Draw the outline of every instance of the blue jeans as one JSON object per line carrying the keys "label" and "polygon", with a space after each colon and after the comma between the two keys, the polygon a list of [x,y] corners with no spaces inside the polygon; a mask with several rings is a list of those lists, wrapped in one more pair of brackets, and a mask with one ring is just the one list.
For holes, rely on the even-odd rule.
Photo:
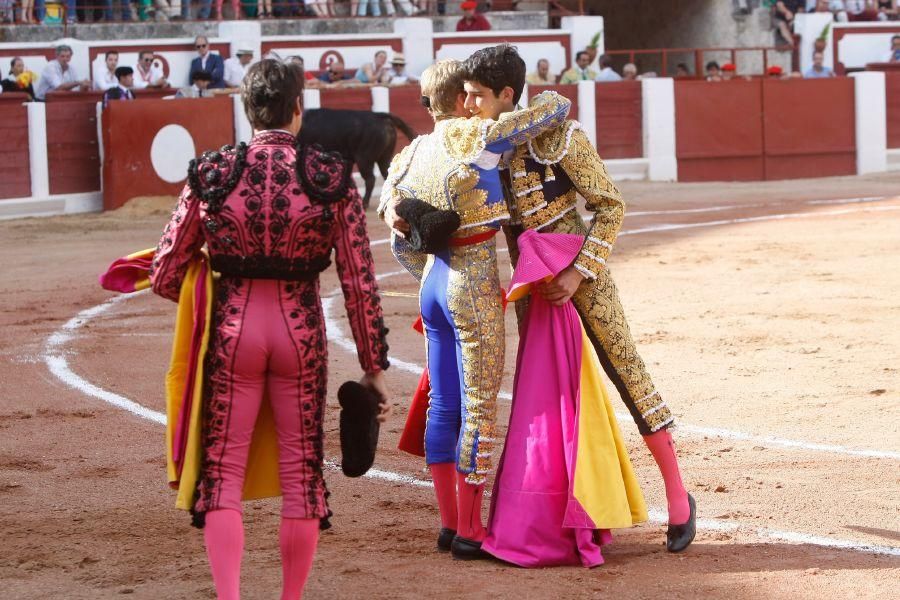
{"label": "blue jeans", "polygon": [[201,0],[201,6],[197,16],[198,19],[207,19],[210,17],[211,11],[212,0]]}
{"label": "blue jeans", "polygon": [[371,16],[381,16],[381,9],[379,0],[360,0],[359,5],[358,12],[358,16],[366,16],[367,6],[369,4],[373,5],[372,6]]}
{"label": "blue jeans", "polygon": [[[118,0],[120,7],[122,21],[131,21],[131,11],[130,2],[127,0]],[[114,4],[116,0],[105,0],[104,18],[107,22],[111,22],[115,19],[114,14],[115,8]]]}

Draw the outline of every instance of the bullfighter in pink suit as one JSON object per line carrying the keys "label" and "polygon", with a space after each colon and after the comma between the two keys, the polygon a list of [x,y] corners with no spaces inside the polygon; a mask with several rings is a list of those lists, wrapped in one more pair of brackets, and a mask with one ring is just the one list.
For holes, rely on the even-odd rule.
{"label": "bullfighter in pink suit", "polygon": [[313,147],[295,147],[302,111],[303,72],[296,67],[265,59],[250,69],[240,91],[244,106],[255,133],[249,144],[206,153],[190,165],[188,183],[160,240],[151,271],[152,288],[157,294],[176,301],[188,266],[206,243],[212,269],[221,275],[216,285],[205,370],[202,471],[194,512],[205,525],[204,535],[218,598],[238,598],[243,536],[241,496],[253,428],[265,394],[271,403],[279,445],[279,475],[283,499],[280,539],[284,574],[283,598],[299,598],[312,563],[320,526],[326,526],[329,513],[323,470],[323,417],[326,389],[327,348],[318,277],[334,255],[363,375],[362,383],[382,397],[380,421],[388,412],[383,372],[388,366],[386,336],[362,204],[350,177],[350,165],[340,157]]}

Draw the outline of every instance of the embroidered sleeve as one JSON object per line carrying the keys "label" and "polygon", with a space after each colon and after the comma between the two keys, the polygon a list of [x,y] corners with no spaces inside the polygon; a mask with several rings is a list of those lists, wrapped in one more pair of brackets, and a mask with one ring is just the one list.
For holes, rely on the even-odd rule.
{"label": "embroidered sleeve", "polygon": [[596,278],[605,265],[611,251],[624,217],[625,205],[620,193],[610,178],[604,164],[586,136],[581,130],[575,130],[572,134],[568,150],[559,164],[572,181],[576,189],[586,201],[586,207],[593,215],[584,245],[574,264],[581,274],[592,279]]}
{"label": "embroidered sleeve", "polygon": [[389,366],[386,336],[388,331],[384,324],[383,314],[375,276],[374,267],[366,226],[366,221],[361,199],[355,188],[350,188],[345,200],[335,206],[337,227],[335,243],[335,259],[345,300],[345,305],[352,332],[356,343],[360,365],[367,374],[385,369]]}
{"label": "embroidered sleeve", "polygon": [[151,286],[154,293],[177,302],[179,298],[181,286],[190,262],[200,250],[205,240],[202,234],[199,210],[200,202],[187,184],[183,190],[175,209],[162,235],[152,262],[150,273]]}
{"label": "embroidered sleeve", "polygon": [[546,91],[534,97],[527,108],[503,114],[498,120],[482,119],[475,117],[468,119],[453,119],[441,127],[442,142],[447,153],[454,159],[467,164],[476,164],[484,151],[498,155],[518,145],[532,139],[548,128],[560,125],[567,117],[571,105],[571,101],[555,92]]}

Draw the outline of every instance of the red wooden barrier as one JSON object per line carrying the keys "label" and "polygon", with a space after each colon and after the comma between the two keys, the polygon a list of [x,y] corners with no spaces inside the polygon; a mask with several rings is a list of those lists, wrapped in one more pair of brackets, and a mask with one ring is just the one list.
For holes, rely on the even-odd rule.
{"label": "red wooden barrier", "polygon": [[856,174],[855,118],[855,96],[853,79],[844,77],[825,79],[799,80],[762,80],[766,179],[771,180]]}
{"label": "red wooden barrier", "polygon": [[[528,85],[528,95],[532,97],[546,90],[550,90],[555,91],[572,101],[571,108],[567,119],[578,120],[579,110],[577,84],[557,84],[555,85]],[[523,99],[520,104],[527,103]]]}
{"label": "red wooden barrier", "polygon": [[717,82],[676,81],[675,86],[676,112],[676,152],[680,181],[767,180],[852,174],[856,172],[854,83],[847,77],[815,80],[764,80]]}
{"label": "red wooden barrier", "polygon": [[625,81],[610,83],[597,83],[595,89],[597,151],[603,159],[627,158],[638,158],[643,156],[642,105],[642,89],[640,81]]}
{"label": "red wooden barrier", "polygon": [[349,88],[322,88],[320,91],[320,103],[322,108],[356,110],[372,110],[372,99],[371,88],[367,87],[351,87]]}
{"label": "red wooden barrier", "polygon": [[762,112],[762,96],[759,81],[706,82],[702,81],[675,81],[676,129],[676,151],[679,181],[748,181],[764,179]]}
{"label": "red wooden barrier", "polygon": [[886,79],[887,129],[887,144],[888,148],[900,148],[900,72],[889,72],[885,73]]}
{"label": "red wooden barrier", "polygon": [[46,116],[49,172],[49,186],[51,194],[63,194],[89,192],[100,190],[100,165],[96,115],[96,104],[103,96],[99,93],[58,92],[47,94]]}
{"label": "red wooden barrier", "polygon": [[[20,99],[12,98],[5,98],[0,104],[0,140],[4,140],[0,147],[0,199],[9,198],[23,198],[31,196],[31,187],[27,109]],[[27,100],[27,95],[21,94],[3,93],[0,97],[13,96],[22,96]]]}
{"label": "red wooden barrier", "polygon": [[168,125],[179,125],[186,129],[192,139],[195,155],[233,143],[235,139],[233,105],[230,97],[220,96],[211,98],[159,100],[144,100],[110,103],[103,113],[104,155],[103,174],[104,210],[116,209],[132,198],[139,196],[177,195],[183,187],[188,165],[186,159],[183,166],[184,180],[170,182],[161,178],[151,160],[151,147],[161,129]]}

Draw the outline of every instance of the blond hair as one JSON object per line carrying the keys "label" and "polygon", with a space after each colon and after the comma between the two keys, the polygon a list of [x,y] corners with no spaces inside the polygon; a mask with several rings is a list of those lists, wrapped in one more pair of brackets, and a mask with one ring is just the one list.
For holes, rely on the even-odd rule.
{"label": "blond hair", "polygon": [[430,111],[435,120],[456,117],[455,111],[458,95],[464,92],[464,73],[462,67],[462,62],[454,59],[446,59],[435,62],[424,71],[421,77],[421,94],[429,98],[430,104]]}

